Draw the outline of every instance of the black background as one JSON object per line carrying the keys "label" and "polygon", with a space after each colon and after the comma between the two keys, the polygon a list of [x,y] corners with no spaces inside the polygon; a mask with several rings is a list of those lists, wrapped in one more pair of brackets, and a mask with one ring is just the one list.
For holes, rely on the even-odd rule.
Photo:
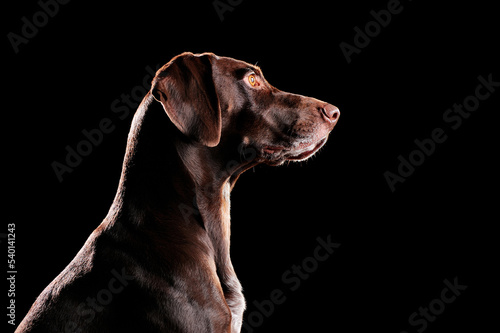
{"label": "black background", "polygon": [[[196,2],[144,1],[107,3],[75,1],[59,6],[59,10],[16,55],[6,36],[8,32],[21,33],[23,15],[30,19],[41,7],[34,1],[4,5],[4,69],[2,133],[5,190],[3,235],[7,234],[7,223],[16,223],[16,323],[20,322],[39,293],[66,266],[106,214],[117,188],[131,115],[122,120],[111,110],[111,103],[142,83],[147,67],[155,68],[183,51],[210,52],[259,64],[269,82],[280,89],[328,101],[341,109],[341,117],[326,146],[309,161],[276,168],[259,166],[243,175],[232,193],[232,261],[244,288],[248,306],[245,319],[253,313],[254,332],[324,331],[329,332],[415,332],[423,326],[409,326],[408,317],[440,296],[446,279],[469,287],[424,329],[429,332],[484,331],[496,322],[497,310],[490,304],[496,302],[493,255],[496,241],[493,227],[498,217],[493,213],[498,202],[496,179],[498,129],[492,117],[498,110],[499,92],[492,93],[455,131],[442,120],[445,111],[474,93],[480,75],[500,82],[498,42],[499,25],[494,6],[475,1],[463,2],[401,1],[402,9],[348,64],[339,46],[342,41],[354,45],[355,26],[363,29],[373,18],[369,11],[386,9],[389,1],[337,2],[244,0],[220,20],[210,0]],[[448,138],[392,193],[383,175],[387,171],[397,173],[399,155],[406,157],[417,148],[413,140],[429,139],[434,128],[442,128]],[[59,183],[50,163],[64,161],[67,145],[74,147],[84,138],[81,131],[95,129],[103,118],[111,119],[115,128]],[[281,275],[313,254],[319,237],[327,238],[342,245],[292,291]],[[254,301],[263,302],[275,288],[283,291],[287,300],[260,322]],[[6,240],[2,236],[3,268],[6,273]]]}

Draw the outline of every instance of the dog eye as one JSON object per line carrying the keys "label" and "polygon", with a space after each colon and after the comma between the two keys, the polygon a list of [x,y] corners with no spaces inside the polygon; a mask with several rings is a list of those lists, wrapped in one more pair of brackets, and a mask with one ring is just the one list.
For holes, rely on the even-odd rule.
{"label": "dog eye", "polygon": [[251,85],[254,86],[256,85],[256,78],[254,74],[250,74],[252,75],[249,75],[248,80]]}

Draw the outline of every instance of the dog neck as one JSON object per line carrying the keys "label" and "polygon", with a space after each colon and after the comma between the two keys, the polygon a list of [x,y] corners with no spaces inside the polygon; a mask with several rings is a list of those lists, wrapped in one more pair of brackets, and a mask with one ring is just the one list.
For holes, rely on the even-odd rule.
{"label": "dog neck", "polygon": [[182,163],[187,171],[194,187],[194,204],[196,211],[184,206],[183,216],[199,214],[200,220],[207,232],[214,246],[216,262],[221,263],[221,267],[229,267],[232,271],[232,266],[229,259],[230,233],[230,193],[240,175],[257,163],[253,161],[254,156],[249,154],[246,158],[241,156],[243,152],[235,139],[223,139],[217,147],[210,148],[202,145],[179,141],[175,145]]}
{"label": "dog neck", "polygon": [[[234,144],[224,139],[219,146],[211,148],[195,143],[185,141],[167,117],[160,104],[155,102],[151,97],[147,96],[136,112],[131,128],[119,186],[114,202],[106,219],[109,229],[117,224],[131,225],[141,230],[155,230],[156,234],[167,235],[166,239],[155,236],[154,241],[168,243],[168,235],[189,239],[190,235],[206,234],[207,240],[215,258],[218,274],[229,276],[234,275],[229,257],[230,233],[230,192],[240,174],[255,164],[247,152],[247,159],[239,158],[243,152]],[[186,234],[178,235],[181,229]],[[226,163],[217,162],[222,160]]]}

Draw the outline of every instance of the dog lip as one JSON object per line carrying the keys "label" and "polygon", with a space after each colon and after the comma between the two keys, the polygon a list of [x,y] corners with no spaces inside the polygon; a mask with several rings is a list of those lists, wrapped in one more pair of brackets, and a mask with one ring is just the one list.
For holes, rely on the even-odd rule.
{"label": "dog lip", "polygon": [[280,145],[270,145],[262,147],[262,152],[268,155],[268,158],[275,159],[279,159],[284,158],[284,160],[294,161],[298,161],[305,160],[316,152],[325,144],[327,140],[327,136],[317,141],[309,142],[304,142],[295,147],[287,147]]}
{"label": "dog lip", "polygon": [[320,140],[304,147],[305,151],[302,152],[297,155],[290,156],[285,159],[289,160],[294,161],[299,161],[304,160],[311,156],[316,152],[326,143],[327,137],[325,137]]}
{"label": "dog lip", "polygon": [[284,146],[264,146],[262,149],[264,153],[271,154],[275,154],[280,152],[286,149]]}

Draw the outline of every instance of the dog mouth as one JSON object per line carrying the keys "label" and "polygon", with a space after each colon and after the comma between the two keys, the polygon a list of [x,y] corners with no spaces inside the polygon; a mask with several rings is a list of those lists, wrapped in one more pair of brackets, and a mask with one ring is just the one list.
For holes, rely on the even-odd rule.
{"label": "dog mouth", "polygon": [[310,141],[298,144],[297,146],[287,147],[278,145],[274,145],[264,146],[262,149],[263,154],[269,161],[273,162],[282,161],[280,162],[289,161],[301,161],[305,160],[315,154],[327,141],[327,136],[317,141],[311,142]]}

